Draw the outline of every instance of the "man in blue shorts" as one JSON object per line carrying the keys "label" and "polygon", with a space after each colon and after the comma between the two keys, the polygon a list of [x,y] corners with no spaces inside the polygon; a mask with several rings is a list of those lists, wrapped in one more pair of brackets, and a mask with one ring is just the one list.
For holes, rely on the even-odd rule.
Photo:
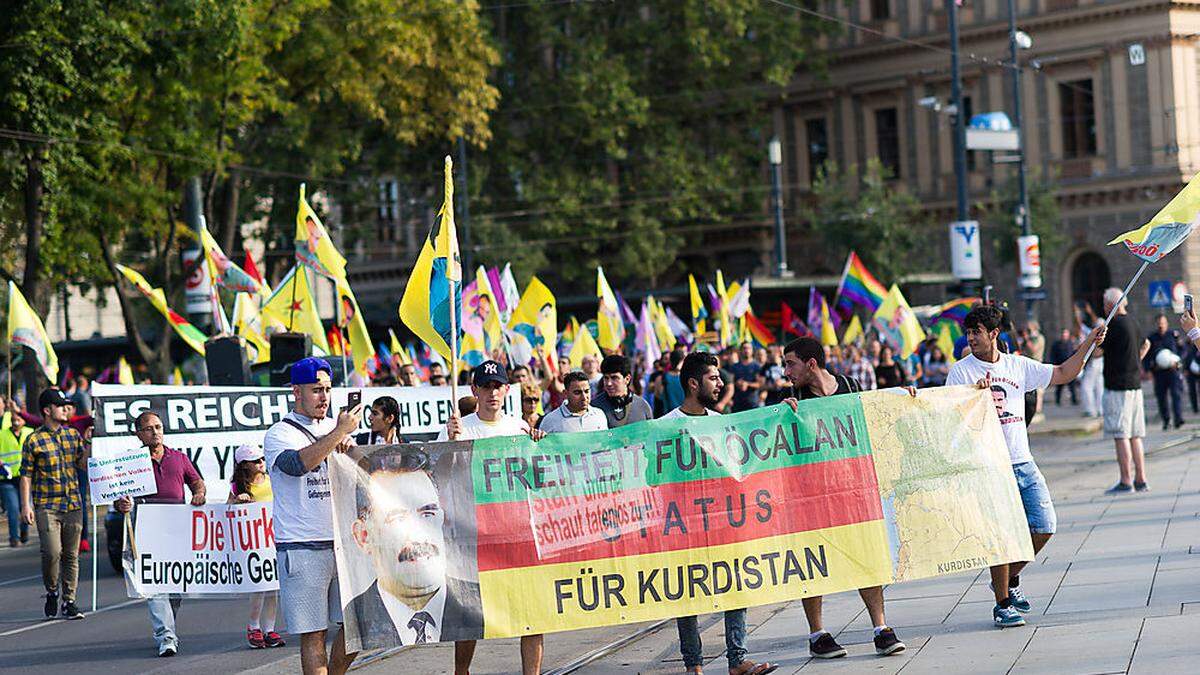
{"label": "man in blue shorts", "polygon": [[[1073,355],[1060,365],[1047,364],[1000,351],[998,344],[1002,314],[1000,309],[992,305],[982,305],[972,309],[965,318],[964,325],[971,354],[951,366],[946,385],[972,384],[990,390],[995,403],[1029,526],[1035,555],[1046,545],[1056,529],[1056,515],[1048,487],[1030,452],[1025,419],[1025,392],[1065,384],[1076,379],[1083,367],[1085,354],[1093,343],[1102,343],[1106,331],[1103,325],[1094,330]],[[994,623],[1001,628],[1025,625],[1025,620],[1020,614],[1031,610],[1031,604],[1021,591],[1019,574],[1026,562],[1015,562],[991,567],[992,586],[997,604],[993,610]]]}

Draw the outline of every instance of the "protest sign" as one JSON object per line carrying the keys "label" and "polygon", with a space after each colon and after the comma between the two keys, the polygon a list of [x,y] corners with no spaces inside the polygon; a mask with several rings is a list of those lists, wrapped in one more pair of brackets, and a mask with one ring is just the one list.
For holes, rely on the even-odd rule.
{"label": "protest sign", "polygon": [[192,595],[233,594],[275,590],[279,588],[275,554],[271,502],[194,506],[178,504],[142,504],[137,507],[133,539],[126,553],[125,576],[130,597],[145,597],[166,593]]}
{"label": "protest sign", "polygon": [[[797,413],[784,404],[733,415],[644,422],[606,431],[552,435],[536,443],[523,436],[450,443],[377,447],[332,457],[331,468],[337,558],[348,651],[414,642],[503,637],[636,622],[758,605],[1033,559],[1029,532],[996,412],[988,393],[968,386],[923,391],[915,398],[892,390],[801,401]],[[420,630],[394,623],[389,611],[401,597],[411,610],[428,612],[434,621]]]}
{"label": "protest sign", "polygon": [[93,503],[106,503],[124,496],[137,496],[156,493],[157,489],[149,450],[145,447],[106,457],[89,457],[87,463],[90,492]]}
{"label": "protest sign", "polygon": [[[291,388],[176,386],[144,385],[131,386],[93,384],[96,420],[93,443],[93,456],[109,457],[141,445],[131,429],[134,419],[144,410],[155,410],[163,420],[165,445],[185,453],[197,467],[211,490],[222,490],[232,479],[234,451],[244,443],[261,446],[265,432],[291,410],[293,404]],[[406,440],[431,440],[444,427],[457,403],[451,399],[451,387],[369,387],[362,389],[336,388],[331,391],[330,415],[346,405],[350,391],[361,391],[364,407],[383,396],[390,396],[398,402],[400,410],[400,434]],[[520,413],[519,388],[512,387],[504,409],[513,414]],[[360,430],[369,429],[365,413]]]}

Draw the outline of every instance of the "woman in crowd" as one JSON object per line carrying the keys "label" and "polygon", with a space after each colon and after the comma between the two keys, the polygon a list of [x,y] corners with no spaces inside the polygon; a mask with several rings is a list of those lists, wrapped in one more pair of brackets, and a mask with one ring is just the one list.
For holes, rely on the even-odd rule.
{"label": "woman in crowd", "polygon": [[355,435],[355,441],[357,445],[383,445],[396,444],[404,442],[399,432],[400,422],[400,412],[398,402],[391,396],[381,396],[372,403],[368,410],[368,422],[371,430]]}
{"label": "woman in crowd", "polygon": [[[244,444],[235,451],[235,466],[228,503],[273,502],[273,495],[270,479],[265,470],[263,449],[255,445]],[[278,603],[278,591],[264,591],[251,594],[250,622],[247,627],[247,642],[252,649],[284,647],[285,642],[275,630],[275,625]]]}
{"label": "woman in crowd", "polygon": [[880,389],[902,386],[907,384],[907,376],[902,366],[893,358],[893,351],[890,345],[882,345],[880,352],[879,364],[875,366],[876,385]]}

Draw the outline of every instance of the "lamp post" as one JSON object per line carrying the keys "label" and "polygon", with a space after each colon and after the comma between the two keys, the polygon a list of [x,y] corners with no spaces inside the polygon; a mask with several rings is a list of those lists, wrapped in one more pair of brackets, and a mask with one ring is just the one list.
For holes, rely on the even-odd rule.
{"label": "lamp post", "polygon": [[1037,290],[1041,287],[1040,266],[1040,255],[1038,238],[1031,233],[1029,200],[1027,188],[1024,135],[1022,125],[1021,76],[1018,55],[1020,49],[1029,49],[1033,42],[1026,33],[1017,30],[1016,19],[1017,12],[1015,0],[1008,0],[1009,43],[1013,106],[1012,122],[1018,134],[1019,141],[1017,165],[1018,199],[1014,209],[1014,218],[1022,233],[1017,242],[1020,268],[1020,284],[1026,305],[1026,314],[1029,319],[1036,318],[1035,302],[1042,292]]}
{"label": "lamp post", "polygon": [[951,103],[954,107],[953,130],[953,162],[956,178],[956,217],[958,221],[965,221],[969,218],[966,166],[966,122],[964,113],[961,80],[961,71],[959,54],[958,7],[956,0],[945,0],[951,55]]}
{"label": "lamp post", "polygon": [[780,141],[777,136],[773,136],[768,143],[768,157],[771,168],[772,186],[772,197],[775,225],[776,247],[776,276],[783,278],[790,276],[786,259],[786,242],[784,224],[782,198],[782,181],[781,176],[782,150]]}

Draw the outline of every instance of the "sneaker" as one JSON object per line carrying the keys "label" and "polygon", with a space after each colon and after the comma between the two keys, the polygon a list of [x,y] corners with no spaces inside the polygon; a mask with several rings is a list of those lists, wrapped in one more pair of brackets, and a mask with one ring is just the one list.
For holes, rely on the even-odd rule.
{"label": "sneaker", "polygon": [[62,614],[64,619],[73,620],[79,620],[84,618],[85,614],[80,611],[74,602],[65,602],[62,607]]}
{"label": "sneaker", "polygon": [[174,657],[177,653],[178,649],[176,643],[172,641],[165,641],[159,645],[158,652],[158,657]]}
{"label": "sneaker", "polygon": [[1008,598],[1010,602],[1010,606],[1021,613],[1029,613],[1032,609],[1031,604],[1019,587],[1010,587],[1008,590]]}
{"label": "sneaker", "polygon": [[272,648],[283,647],[286,643],[276,631],[269,631],[264,636],[264,641],[267,648]]}
{"label": "sneaker", "polygon": [[47,593],[45,602],[44,611],[46,618],[54,618],[58,612],[58,593]]}
{"label": "sneaker", "polygon": [[878,655],[885,656],[894,654],[905,650],[906,646],[897,638],[893,629],[889,627],[883,629],[879,634],[874,637],[875,650]]}
{"label": "sneaker", "polygon": [[79,546],[79,553],[87,553],[91,551],[91,548],[88,539],[81,539]]}
{"label": "sneaker", "polygon": [[1148,483],[1143,482],[1135,482],[1133,488],[1138,492],[1144,492],[1149,491]]}
{"label": "sneaker", "polygon": [[825,632],[814,641],[810,640],[809,649],[811,657],[822,659],[832,659],[846,656],[847,652],[845,648],[838,644],[831,634]]}
{"label": "sneaker", "polygon": [[252,628],[248,626],[247,629],[247,640],[251,649],[261,649],[266,647],[263,632],[258,628]]}
{"label": "sneaker", "polygon": [[21,544],[19,540],[15,538],[11,539],[10,540],[10,547],[15,548],[19,548]]}
{"label": "sneaker", "polygon": [[1135,489],[1132,485],[1119,482],[1105,492],[1111,494],[1126,493],[1131,492]]}
{"label": "sneaker", "polygon": [[993,610],[993,618],[996,626],[1002,628],[1024,626],[1026,621],[1016,609],[1012,607],[1001,607],[998,603]]}

